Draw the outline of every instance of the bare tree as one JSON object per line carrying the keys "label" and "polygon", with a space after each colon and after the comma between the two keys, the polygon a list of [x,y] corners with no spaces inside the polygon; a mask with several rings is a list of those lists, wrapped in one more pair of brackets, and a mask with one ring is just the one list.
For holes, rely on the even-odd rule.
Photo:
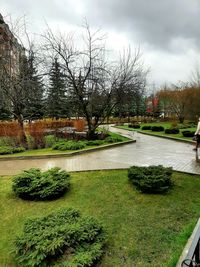
{"label": "bare tree", "polygon": [[58,59],[64,71],[68,83],[72,91],[72,95],[76,102],[81,114],[85,117],[88,125],[88,138],[90,139],[94,138],[96,128],[103,123],[105,119],[111,112],[116,105],[122,101],[122,96],[126,87],[129,85],[138,83],[139,79],[138,79],[142,72],[140,61],[140,53],[139,49],[133,57],[129,48],[128,51],[124,52],[119,61],[109,63],[106,58],[106,50],[104,42],[106,36],[97,31],[93,33],[90,29],[89,25],[85,23],[84,28],[85,32],[83,45],[81,42],[81,48],[77,49],[75,45],[74,35],[69,34],[65,37],[64,35],[55,35],[50,28],[48,30],[44,37],[46,41],[45,49],[55,55]]}

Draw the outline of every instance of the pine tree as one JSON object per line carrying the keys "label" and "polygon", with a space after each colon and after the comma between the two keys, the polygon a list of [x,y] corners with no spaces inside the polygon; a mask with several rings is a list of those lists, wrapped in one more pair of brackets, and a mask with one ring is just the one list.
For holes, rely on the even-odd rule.
{"label": "pine tree", "polygon": [[66,93],[66,84],[64,74],[62,73],[60,65],[57,59],[58,58],[55,58],[51,68],[49,76],[50,76],[50,83],[48,91],[47,100],[47,115],[52,118],[56,118],[56,119],[69,116],[69,107],[67,98]]}
{"label": "pine tree", "polygon": [[44,98],[43,100],[44,92],[44,88],[42,78],[38,73],[38,71],[35,65],[36,65],[36,60],[35,56],[33,52],[31,52],[28,58],[24,58],[24,62],[23,65],[24,71],[26,74],[24,84],[25,82],[26,92],[26,101],[25,106],[24,117],[29,120],[33,120],[42,118],[44,114]]}

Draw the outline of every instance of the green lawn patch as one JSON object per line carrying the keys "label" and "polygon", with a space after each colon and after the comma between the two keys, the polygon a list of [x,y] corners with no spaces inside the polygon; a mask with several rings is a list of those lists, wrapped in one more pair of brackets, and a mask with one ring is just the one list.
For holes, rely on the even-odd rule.
{"label": "green lawn patch", "polygon": [[177,134],[167,134],[163,131],[159,132],[155,132],[151,130],[142,130],[142,127],[145,126],[161,126],[165,128],[163,129],[167,129],[172,127],[172,122],[156,122],[152,123],[141,123],[140,126],[141,126],[139,129],[129,128],[128,125],[118,126],[115,127],[118,128],[127,130],[132,131],[137,131],[139,132],[148,134],[156,136],[166,137],[173,138],[185,141],[192,141],[192,138],[190,137],[185,137],[182,135],[182,131],[196,131],[196,129],[197,128],[193,127],[188,128],[180,129],[180,132]]}
{"label": "green lawn patch", "polygon": [[83,216],[92,216],[102,222],[106,229],[108,234],[108,241],[105,253],[99,266],[104,267],[132,266],[139,267],[174,267],[177,260],[200,215],[200,200],[199,196],[200,188],[200,176],[197,176],[174,172],[172,178],[174,185],[173,189],[168,193],[163,195],[143,194],[137,191],[132,185],[128,179],[127,174],[127,170],[116,170],[112,171],[96,171],[71,173],[71,188],[69,192],[61,198],[54,201],[25,201],[18,198],[12,193],[12,188],[11,177],[0,177],[0,208],[1,212],[0,237],[0,263],[1,267],[18,267],[15,263],[14,244],[15,235],[21,235],[24,222],[29,218],[41,217],[49,214],[62,208],[67,208],[71,207],[80,211]]}

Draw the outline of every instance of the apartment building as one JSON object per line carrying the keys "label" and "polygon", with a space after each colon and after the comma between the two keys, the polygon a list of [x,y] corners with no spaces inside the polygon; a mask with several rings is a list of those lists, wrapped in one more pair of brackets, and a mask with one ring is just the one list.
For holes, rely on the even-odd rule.
{"label": "apartment building", "polygon": [[21,44],[19,43],[17,39],[11,31],[9,27],[5,22],[2,15],[0,13],[0,60],[3,65],[9,73],[11,76],[15,76],[19,70],[19,65],[20,57],[25,55],[25,50]]}

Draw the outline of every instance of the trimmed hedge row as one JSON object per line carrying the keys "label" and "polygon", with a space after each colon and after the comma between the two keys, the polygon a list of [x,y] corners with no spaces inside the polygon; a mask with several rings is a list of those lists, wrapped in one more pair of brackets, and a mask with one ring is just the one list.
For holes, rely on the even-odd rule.
{"label": "trimmed hedge row", "polygon": [[132,184],[136,186],[136,190],[137,189],[144,193],[162,193],[168,191],[172,185],[171,177],[172,175],[172,168],[166,168],[161,165],[157,165],[159,166],[140,167],[136,166],[132,166],[128,171],[128,177],[132,183]]}
{"label": "trimmed hedge row", "polygon": [[67,208],[53,213],[45,217],[27,220],[24,226],[23,234],[16,238],[15,244],[17,249],[16,252],[18,265],[22,267],[46,267],[50,266],[59,267],[76,267],[80,266],[84,267],[89,266],[93,266],[102,255],[106,236],[102,226],[98,221],[91,217],[82,217],[78,211],[70,208]]}
{"label": "trimmed hedge row", "polygon": [[68,189],[70,185],[69,180],[70,176],[67,172],[56,167],[44,172],[42,172],[38,169],[33,168],[28,170],[23,171],[22,173],[13,177],[13,181],[12,186],[13,192],[19,197],[23,199],[32,200],[47,200],[56,199],[63,195]]}

